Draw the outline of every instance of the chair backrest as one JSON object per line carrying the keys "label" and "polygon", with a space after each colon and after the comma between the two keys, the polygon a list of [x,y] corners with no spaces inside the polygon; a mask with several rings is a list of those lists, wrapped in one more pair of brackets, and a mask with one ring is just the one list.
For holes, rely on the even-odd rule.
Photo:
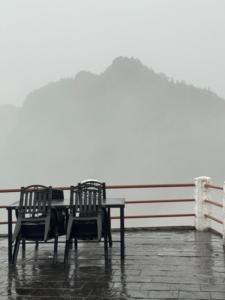
{"label": "chair backrest", "polygon": [[79,210],[80,202],[80,194],[79,187],[78,185],[76,186],[71,186],[70,189],[70,201],[69,214],[71,215],[76,216]]}
{"label": "chair backrest", "polygon": [[63,190],[53,188],[52,191],[52,200],[60,200],[64,199],[64,194]]}
{"label": "chair backrest", "polygon": [[101,183],[97,181],[84,181],[86,182],[79,183],[77,187],[71,186],[70,193],[70,211],[73,215],[74,217],[78,212],[80,216],[86,216],[94,214],[101,210],[105,197],[105,183]]}
{"label": "chair backrest", "polygon": [[81,189],[85,189],[89,188],[92,189],[94,187],[98,188],[99,189],[100,189],[99,193],[101,194],[101,198],[103,202],[105,201],[106,197],[106,193],[105,182],[100,182],[99,180],[93,179],[88,179],[80,182],[81,188]]}
{"label": "chair backrest", "polygon": [[47,215],[47,213],[50,213],[52,196],[52,187],[49,187],[41,185],[29,185],[31,186],[23,187],[21,189],[19,206],[18,209],[18,213],[24,218],[34,218]]}

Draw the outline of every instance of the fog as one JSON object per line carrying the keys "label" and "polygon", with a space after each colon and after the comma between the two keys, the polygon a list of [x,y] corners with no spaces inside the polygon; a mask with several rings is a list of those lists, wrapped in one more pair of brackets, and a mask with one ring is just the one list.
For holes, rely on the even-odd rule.
{"label": "fog", "polygon": [[[0,182],[4,185],[27,183],[31,180],[37,181],[66,182],[72,177],[93,176],[100,175],[111,181],[142,182],[158,180],[189,180],[201,174],[210,175],[221,181],[225,178],[225,171],[222,164],[225,145],[223,137],[225,94],[224,38],[225,22],[224,16],[225,2],[204,0],[194,1],[96,1],[63,1],[55,0],[43,1],[14,0],[0,2],[0,67],[0,142],[1,150],[0,154],[1,166],[4,172]],[[48,148],[43,148],[41,144],[48,144]],[[54,171],[61,168],[61,174]],[[217,161],[210,159],[216,155]],[[75,137],[80,140],[77,146]],[[40,168],[42,161],[46,164]],[[73,164],[77,166],[74,172]]]}
{"label": "fog", "polygon": [[[9,0],[0,2],[0,163],[1,167],[0,186],[4,188],[16,187],[37,183],[56,186],[74,184],[86,178],[97,178],[109,184],[130,184],[192,182],[195,177],[202,175],[211,176],[215,182],[222,183],[225,178],[225,167],[223,163],[225,150],[224,130],[225,126],[225,62],[225,32],[225,1],[203,0],[151,0],[77,1],[71,0],[62,1],[56,0]],[[172,195],[167,189],[162,196],[161,191],[138,191],[125,194],[120,190],[117,195],[135,199],[144,199],[184,195],[179,191]],[[172,213],[173,209],[193,211],[193,204],[184,207],[183,204],[166,207],[167,212]],[[1,203],[9,203],[14,196],[8,195],[1,198]],[[185,191],[185,197],[193,197],[193,190],[189,189]],[[160,213],[163,207],[155,205],[153,213]],[[162,220],[147,221],[157,226]],[[137,211],[137,207],[127,209],[130,214]],[[142,207],[140,214],[146,211],[147,207]],[[187,220],[187,225],[194,221]]]}
{"label": "fog", "polygon": [[28,93],[52,81],[67,77],[74,77],[79,70],[88,70],[98,74],[118,56],[136,57],[157,72],[162,72],[177,80],[182,80],[200,87],[209,88],[224,98],[225,94],[224,80],[225,76],[225,44],[224,40],[225,32],[225,20],[224,16],[225,4],[224,0],[185,0],[181,1],[177,0],[122,0],[109,1],[101,0],[96,1],[88,0],[47,0],[6,0],[1,0],[0,6],[0,104],[10,103],[21,106]]}

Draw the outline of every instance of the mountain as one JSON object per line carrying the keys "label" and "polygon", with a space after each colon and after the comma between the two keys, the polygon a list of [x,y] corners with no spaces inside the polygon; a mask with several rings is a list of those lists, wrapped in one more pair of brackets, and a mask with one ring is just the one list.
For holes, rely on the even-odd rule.
{"label": "mountain", "polygon": [[19,112],[20,108],[12,105],[0,105],[0,145],[1,147],[4,143],[6,138],[11,132],[15,127],[17,123]]}
{"label": "mountain", "polygon": [[5,175],[1,185],[17,185],[34,183],[59,184],[73,184],[85,178],[99,178],[111,183],[144,183],[193,181],[193,178],[202,175],[207,175],[221,181],[225,179],[225,167],[222,163],[225,150],[225,140],[222,135],[225,127],[225,101],[212,92],[205,89],[200,89],[182,82],[176,82],[170,79],[163,74],[158,74],[141,63],[138,59],[122,57],[117,57],[104,72],[98,75],[83,71],[79,72],[75,78],[70,78],[51,83],[29,94],[20,110],[16,126],[8,136],[0,158]]}

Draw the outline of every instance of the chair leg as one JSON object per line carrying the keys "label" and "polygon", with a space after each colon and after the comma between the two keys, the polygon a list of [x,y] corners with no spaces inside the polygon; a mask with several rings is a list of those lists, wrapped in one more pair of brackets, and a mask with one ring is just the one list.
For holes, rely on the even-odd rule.
{"label": "chair leg", "polygon": [[20,236],[19,235],[16,239],[13,253],[12,264],[15,265],[16,263],[19,250],[20,242],[21,238],[20,240]]}
{"label": "chair leg", "polygon": [[107,251],[108,251],[108,243],[107,239],[108,233],[105,227],[104,232],[104,250]]}
{"label": "chair leg", "polygon": [[67,226],[66,239],[69,240],[70,235],[73,223],[73,220],[70,216],[68,222]]}
{"label": "chair leg", "polygon": [[25,252],[26,248],[26,242],[23,238],[22,243],[22,248],[23,254]]}
{"label": "chair leg", "polygon": [[45,243],[47,240],[50,226],[50,223],[51,217],[49,213],[46,218],[45,224],[44,239]]}
{"label": "chair leg", "polygon": [[57,253],[58,249],[58,234],[55,238],[54,243],[54,257]]}
{"label": "chair leg", "polygon": [[21,225],[22,221],[22,217],[20,217],[22,216],[18,217],[16,225],[14,231],[12,238],[13,243],[14,242],[20,233]]}
{"label": "chair leg", "polygon": [[108,235],[109,243],[109,247],[112,247],[112,242],[111,227],[111,214],[110,209],[109,207],[107,214],[107,227]]}
{"label": "chair leg", "polygon": [[75,237],[74,242],[74,246],[76,251],[77,250],[78,242],[77,244],[77,239]]}
{"label": "chair leg", "polygon": [[36,252],[37,251],[39,246],[39,242],[37,241],[36,240],[35,247]]}
{"label": "chair leg", "polygon": [[53,262],[55,263],[57,258],[58,246],[58,235],[55,235],[54,243],[54,247]]}
{"label": "chair leg", "polygon": [[112,241],[111,230],[108,234],[109,242],[109,247],[112,248]]}
{"label": "chair leg", "polygon": [[24,238],[22,241],[22,259],[26,258],[25,257],[26,249],[26,242]]}
{"label": "chair leg", "polygon": [[66,240],[65,250],[64,255],[64,264],[67,264],[68,262],[69,251],[70,249],[71,240]]}

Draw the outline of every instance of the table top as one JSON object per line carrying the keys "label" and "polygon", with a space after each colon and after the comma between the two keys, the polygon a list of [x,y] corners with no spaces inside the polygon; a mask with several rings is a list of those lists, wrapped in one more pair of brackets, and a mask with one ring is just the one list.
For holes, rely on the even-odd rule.
{"label": "table top", "polygon": [[[106,198],[106,200],[103,204],[104,207],[109,208],[123,208],[125,205],[125,198]],[[69,207],[70,199],[68,198],[64,198],[66,199],[62,199],[52,200],[51,205],[52,207],[56,207],[60,208],[60,207],[64,208]],[[19,201],[17,201],[8,206],[8,208],[14,209],[18,207],[19,203]]]}

